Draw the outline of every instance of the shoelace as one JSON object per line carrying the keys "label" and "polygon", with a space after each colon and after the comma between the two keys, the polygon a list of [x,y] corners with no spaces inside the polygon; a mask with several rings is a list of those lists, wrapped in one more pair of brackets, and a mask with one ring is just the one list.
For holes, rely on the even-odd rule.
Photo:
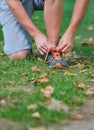
{"label": "shoelace", "polygon": [[[60,54],[59,56],[60,52],[55,51],[57,50],[50,49],[47,53],[45,57],[45,62],[46,64],[50,63],[56,58],[58,60],[60,60]],[[52,53],[52,57],[51,60],[47,61],[47,58],[50,52]],[[58,54],[55,55],[56,52]],[[53,54],[53,53],[54,53],[55,54]],[[55,56],[56,56],[56,57],[55,58]]]}

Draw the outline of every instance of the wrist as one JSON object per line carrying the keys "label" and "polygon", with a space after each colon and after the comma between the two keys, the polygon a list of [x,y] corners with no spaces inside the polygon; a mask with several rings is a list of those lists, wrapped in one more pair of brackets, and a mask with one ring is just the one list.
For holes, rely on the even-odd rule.
{"label": "wrist", "polygon": [[31,36],[35,39],[41,34],[40,30],[39,30],[35,28],[36,29],[34,29],[31,31],[30,32]]}
{"label": "wrist", "polygon": [[67,30],[67,32],[68,32],[72,35],[74,35],[77,29],[77,26],[74,25],[70,25]]}

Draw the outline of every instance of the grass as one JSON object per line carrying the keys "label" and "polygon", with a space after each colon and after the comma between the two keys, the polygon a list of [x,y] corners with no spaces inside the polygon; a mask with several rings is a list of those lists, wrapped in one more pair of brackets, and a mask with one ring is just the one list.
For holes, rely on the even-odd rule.
{"label": "grass", "polygon": [[[94,25],[94,6],[93,8],[94,1],[92,0],[91,0],[86,14],[78,29],[76,33],[76,36],[80,36],[82,37],[78,39],[74,39],[74,41],[73,56],[68,58],[68,63],[74,68],[60,69],[49,69],[47,65],[46,64],[45,65],[43,59],[40,63],[37,59],[37,57],[43,58],[45,58],[40,56],[40,54],[29,59],[24,60],[15,62],[14,61],[10,61],[7,56],[3,53],[3,35],[0,26],[0,41],[1,39],[0,46],[0,102],[3,100],[7,103],[4,104],[0,103],[0,118],[5,118],[10,120],[14,122],[18,122],[20,125],[22,129],[26,129],[29,127],[34,126],[45,125],[45,126],[57,123],[59,123],[63,120],[68,119],[71,117],[71,113],[67,113],[63,111],[49,110],[46,105],[43,104],[47,99],[41,95],[41,89],[46,87],[50,85],[54,87],[54,92],[52,96],[54,98],[58,100],[62,100],[63,101],[69,106],[70,110],[74,109],[78,106],[83,104],[85,100],[89,98],[89,96],[86,96],[83,89],[82,89],[73,85],[74,81],[78,86],[81,82],[82,83],[86,84],[87,80],[91,80],[94,73],[94,46],[89,45],[83,46],[82,47],[79,43],[88,39],[89,38],[94,36],[94,31],[92,31],[86,30],[86,27],[90,25]],[[64,2],[64,12],[63,23],[62,23],[60,35],[62,35],[67,27],[70,19],[74,2],[74,0],[71,1],[69,0],[65,1]],[[33,21],[35,21],[35,23],[45,34],[46,32],[43,20],[43,13],[37,12],[36,12],[33,17]],[[31,80],[32,78],[39,79],[41,74],[43,74],[43,72],[47,74],[49,78],[49,82],[45,83],[32,83]],[[38,106],[37,110],[35,111],[31,111],[27,109],[27,106],[31,104],[37,104]],[[41,117],[39,120],[32,118],[31,114],[37,111],[40,113]],[[42,71],[38,72],[32,72],[32,67],[34,66],[38,66],[38,68]],[[79,71],[85,70],[86,68],[86,72],[82,73]],[[79,58],[74,58],[75,55],[81,57]],[[31,37],[32,42],[34,42],[32,38]],[[91,65],[86,65],[89,63]],[[32,46],[35,48],[35,45]],[[68,72],[67,74],[65,73]]]}

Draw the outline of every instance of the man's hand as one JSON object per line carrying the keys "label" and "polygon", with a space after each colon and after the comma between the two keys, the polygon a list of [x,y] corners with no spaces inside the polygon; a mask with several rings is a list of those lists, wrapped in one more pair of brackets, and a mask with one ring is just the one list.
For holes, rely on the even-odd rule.
{"label": "man's hand", "polygon": [[71,50],[73,46],[73,37],[81,21],[85,14],[86,10],[88,6],[89,0],[76,0],[75,3],[73,11],[72,17],[70,21],[69,28],[68,26],[67,30],[64,35],[63,35],[57,48],[57,50],[59,50],[66,53],[71,51]]}
{"label": "man's hand", "polygon": [[67,53],[71,51],[73,47],[73,35],[74,34],[70,33],[65,32],[65,33],[60,40],[60,41],[56,49],[58,50],[56,51],[60,51],[66,53]]}
{"label": "man's hand", "polygon": [[48,52],[49,48],[48,47],[48,42],[47,38],[44,34],[40,33],[39,33],[34,37],[36,44],[36,45],[39,51],[42,55]]}

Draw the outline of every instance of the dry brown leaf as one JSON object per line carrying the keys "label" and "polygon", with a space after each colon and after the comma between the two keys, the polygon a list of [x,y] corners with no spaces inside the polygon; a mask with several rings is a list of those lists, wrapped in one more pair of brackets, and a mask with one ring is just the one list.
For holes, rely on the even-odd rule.
{"label": "dry brown leaf", "polygon": [[30,128],[27,130],[55,130],[53,128],[49,128],[41,127],[37,127],[35,128]]}
{"label": "dry brown leaf", "polygon": [[44,73],[40,75],[41,80],[43,78],[48,78],[48,77],[47,73]]}
{"label": "dry brown leaf", "polygon": [[60,110],[65,110],[63,111],[68,112],[69,111],[69,107],[63,102],[55,99],[53,98],[47,102],[45,102],[45,106],[46,104],[49,110],[55,110],[59,111]]}
{"label": "dry brown leaf", "polygon": [[74,80],[73,83],[73,87],[77,87],[78,85]]}
{"label": "dry brown leaf", "polygon": [[38,80],[39,84],[40,83],[48,82],[49,80],[49,78],[47,74],[46,73],[42,73],[44,74],[41,74],[39,79]]}
{"label": "dry brown leaf", "polygon": [[94,78],[94,74],[91,74],[91,78]]}
{"label": "dry brown leaf", "polygon": [[26,107],[30,110],[36,110],[37,109],[37,105],[36,104],[32,104]]}
{"label": "dry brown leaf", "polygon": [[94,45],[94,37],[93,39],[92,37],[88,39],[88,44],[93,45]]}
{"label": "dry brown leaf", "polygon": [[78,86],[80,88],[81,88],[85,89],[86,87],[87,86],[83,83],[79,83]]}
{"label": "dry brown leaf", "polygon": [[84,64],[78,63],[77,66],[79,69],[83,69],[84,68]]}
{"label": "dry brown leaf", "polygon": [[33,78],[31,79],[31,83],[36,83],[37,81],[37,79]]}
{"label": "dry brown leaf", "polygon": [[48,78],[44,78],[42,79],[38,79],[38,82],[41,83],[48,82],[50,80]]}
{"label": "dry brown leaf", "polygon": [[87,89],[85,93],[86,94],[92,96],[94,96],[94,87],[90,87],[92,88]]}
{"label": "dry brown leaf", "polygon": [[38,57],[37,58],[37,59],[40,63],[42,60],[42,58]]}
{"label": "dry brown leaf", "polygon": [[27,76],[27,72],[23,72],[19,74],[22,76]]}
{"label": "dry brown leaf", "polygon": [[90,25],[86,27],[87,30],[92,31],[94,30],[94,26]]}
{"label": "dry brown leaf", "polygon": [[83,41],[79,43],[81,44],[79,45],[84,46],[89,45],[88,42],[89,41]]}
{"label": "dry brown leaf", "polygon": [[3,98],[0,103],[2,106],[6,106],[7,104],[7,103]]}
{"label": "dry brown leaf", "polygon": [[85,70],[81,70],[78,72],[83,73],[87,72],[87,69],[83,69]]}
{"label": "dry brown leaf", "polygon": [[69,76],[73,76],[78,75],[67,71],[63,74]]}
{"label": "dry brown leaf", "polygon": [[54,88],[51,86],[47,86],[46,88],[41,90],[43,96],[47,98],[50,98],[51,96],[54,92]]}
{"label": "dry brown leaf", "polygon": [[40,113],[38,112],[36,112],[32,114],[32,117],[36,119],[40,119],[41,117]]}
{"label": "dry brown leaf", "polygon": [[73,120],[83,120],[84,119],[84,115],[80,114],[77,114],[73,116],[70,118]]}
{"label": "dry brown leaf", "polygon": [[32,69],[32,72],[40,72],[40,69],[36,66],[34,66],[30,69]]}
{"label": "dry brown leaf", "polygon": [[80,42],[80,43],[82,46],[85,45],[94,45],[94,38],[90,37],[92,38],[89,38],[88,40]]}
{"label": "dry brown leaf", "polygon": [[73,83],[73,87],[80,88],[81,88],[85,89],[86,87],[87,86],[83,83],[79,83],[79,84],[74,81]]}
{"label": "dry brown leaf", "polygon": [[38,127],[36,128],[30,128],[27,130],[48,130],[44,127]]}
{"label": "dry brown leaf", "polygon": [[92,64],[88,61],[84,61],[83,63],[84,67],[88,67]]}
{"label": "dry brown leaf", "polygon": [[81,39],[83,37],[80,35],[76,36],[75,35],[75,39]]}

